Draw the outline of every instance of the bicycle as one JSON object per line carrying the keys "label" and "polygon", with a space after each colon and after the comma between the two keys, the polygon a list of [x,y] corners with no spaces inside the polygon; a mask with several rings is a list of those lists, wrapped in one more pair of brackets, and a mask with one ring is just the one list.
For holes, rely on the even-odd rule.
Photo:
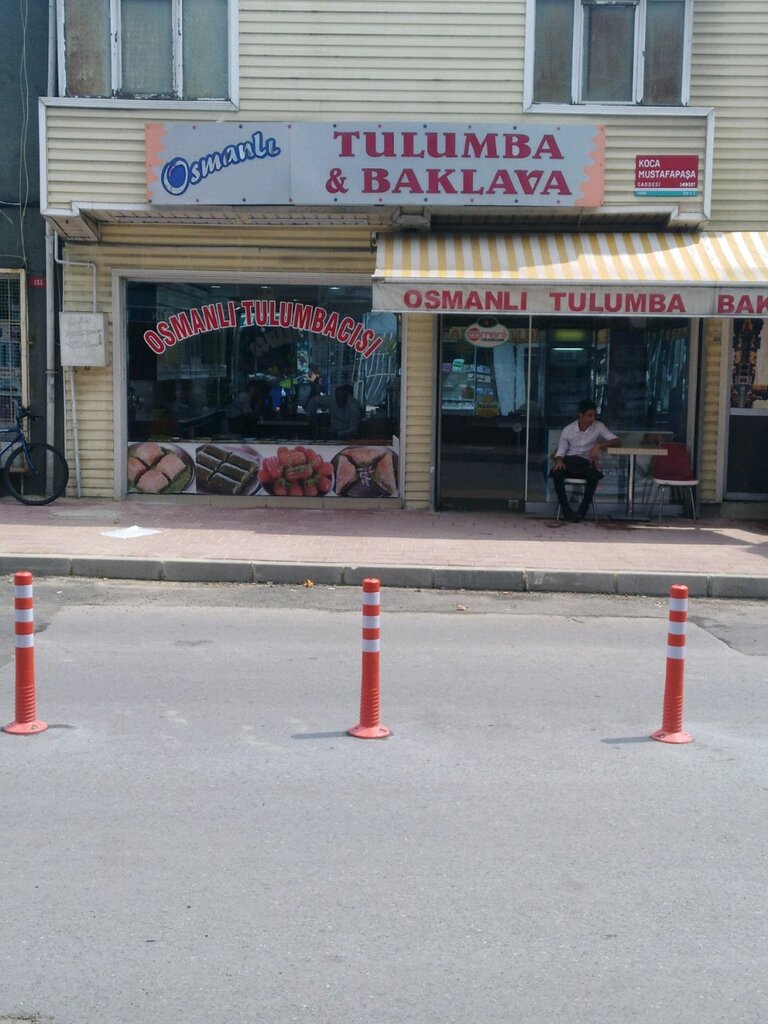
{"label": "bicycle", "polygon": [[4,482],[8,492],[14,498],[25,505],[46,505],[64,494],[69,477],[69,467],[63,455],[53,446],[42,443],[30,443],[24,429],[24,421],[42,418],[33,414],[30,407],[18,406],[15,427],[0,427],[0,461],[11,450],[3,465]]}

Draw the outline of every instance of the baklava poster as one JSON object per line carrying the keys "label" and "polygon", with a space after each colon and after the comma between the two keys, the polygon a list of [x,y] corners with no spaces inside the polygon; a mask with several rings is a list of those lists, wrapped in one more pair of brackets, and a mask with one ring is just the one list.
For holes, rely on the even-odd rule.
{"label": "baklava poster", "polygon": [[179,442],[143,441],[128,446],[128,489],[132,493],[165,494],[203,493],[226,496],[264,495],[274,497],[302,497],[395,498],[399,496],[399,459],[396,447],[355,444],[344,445],[262,444],[245,442],[231,443],[208,442],[197,444]]}

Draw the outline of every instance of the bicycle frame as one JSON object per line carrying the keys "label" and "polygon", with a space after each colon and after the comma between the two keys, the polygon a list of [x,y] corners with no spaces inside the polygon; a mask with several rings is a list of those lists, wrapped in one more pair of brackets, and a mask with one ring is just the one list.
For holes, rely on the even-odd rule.
{"label": "bicycle frame", "polygon": [[[19,446],[23,448],[27,459],[30,458],[27,438],[23,430],[18,426],[14,427],[0,427],[0,444],[4,444],[0,451],[0,465],[4,465],[5,460],[15,448]],[[8,439],[2,435],[12,434],[13,436]]]}

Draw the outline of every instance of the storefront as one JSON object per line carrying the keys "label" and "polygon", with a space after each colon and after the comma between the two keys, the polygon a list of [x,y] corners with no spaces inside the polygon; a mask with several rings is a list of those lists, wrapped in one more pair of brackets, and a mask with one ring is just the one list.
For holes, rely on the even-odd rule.
{"label": "storefront", "polygon": [[[204,274],[129,275],[121,283],[123,300],[125,445],[121,452],[120,494],[198,495],[221,501],[237,497],[269,504],[293,498],[317,506],[331,501],[547,511],[554,501],[548,471],[558,436],[582,397],[594,398],[601,418],[629,445],[649,446],[680,440],[700,459],[707,412],[700,401],[704,334],[716,332],[720,347],[734,334],[728,486],[731,498],[760,498],[764,487],[743,452],[765,447],[760,430],[767,424],[760,340],[762,320],[732,315],[763,310],[767,300],[758,283],[761,256],[748,232],[726,237],[676,235],[414,236],[379,234],[373,276],[289,274],[207,279]],[[620,505],[626,492],[627,461],[614,455],[604,462],[601,503]],[[651,459],[639,459],[636,484],[642,501]],[[408,359],[412,369],[422,367],[406,388]]]}
{"label": "storefront", "polygon": [[[438,507],[502,507],[540,511],[551,509],[554,498],[548,472],[561,428],[575,417],[579,400],[594,399],[600,416],[627,446],[653,447],[672,440],[686,443],[695,459],[713,459],[704,436],[718,415],[718,402],[706,404],[702,370],[705,336],[724,346],[733,331],[734,360],[728,477],[730,497],[758,498],[766,478],[748,451],[765,450],[768,400],[756,320],[738,320],[734,314],[768,310],[768,294],[764,288],[765,240],[758,232],[701,235],[628,233],[417,237],[401,235],[380,240],[374,289],[376,308],[435,316],[437,339],[435,386],[435,502]],[[620,507],[626,497],[628,460],[610,455],[604,459],[600,501]],[[636,460],[639,500],[647,495],[651,457]],[[708,366],[709,379],[720,376],[719,366]]]}
{"label": "storefront", "polygon": [[[587,396],[596,402],[600,416],[627,445],[653,446],[674,439],[690,442],[689,417],[690,363],[696,346],[690,321],[673,319],[570,317],[501,318],[486,316],[470,318],[453,315],[440,317],[440,391],[438,504],[443,508],[466,505],[531,509],[553,500],[548,473],[562,427],[575,418],[578,401]],[[626,460],[606,456],[600,500],[621,501],[625,493]],[[639,472],[646,471],[650,458],[640,459]]]}
{"label": "storefront", "polygon": [[[65,364],[67,442],[78,494],[326,507],[499,508],[547,512],[554,503],[547,474],[559,432],[585,396],[595,400],[601,417],[630,446],[680,440],[689,447],[703,482],[698,495],[705,503],[765,496],[764,473],[756,475],[744,452],[768,447],[763,439],[766,375],[761,344],[768,248],[762,232],[594,230],[610,220],[605,167],[606,128],[596,124],[269,123],[170,121],[144,124],[146,204],[138,211],[107,208],[98,233],[85,216],[65,218],[71,237],[62,251],[66,312],[102,318],[108,351],[101,363],[87,357]],[[606,458],[600,500],[619,503],[626,490],[626,460]],[[673,191],[682,218],[703,220],[698,184]],[[636,205],[624,221],[641,228],[645,211]],[[640,487],[650,465],[636,465]]]}
{"label": "storefront", "polygon": [[399,316],[371,311],[371,287],[363,285],[161,282],[129,280],[125,284],[125,319],[127,350],[127,492],[156,495],[195,494],[229,497],[399,499],[401,494],[399,460],[401,346]]}

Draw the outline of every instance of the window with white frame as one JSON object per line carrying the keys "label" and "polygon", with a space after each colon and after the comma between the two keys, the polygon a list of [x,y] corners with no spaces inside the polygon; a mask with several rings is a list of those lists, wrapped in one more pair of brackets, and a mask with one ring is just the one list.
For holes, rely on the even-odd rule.
{"label": "window with white frame", "polygon": [[21,282],[19,272],[6,273],[0,270],[0,426],[7,426],[13,424],[17,407],[22,401],[22,345]]}
{"label": "window with white frame", "polygon": [[229,98],[229,0],[58,0],[61,83],[62,93],[67,96],[197,100]]}
{"label": "window with white frame", "polygon": [[564,104],[630,104],[679,106],[687,103],[692,0],[532,0],[535,11],[533,102]]}

